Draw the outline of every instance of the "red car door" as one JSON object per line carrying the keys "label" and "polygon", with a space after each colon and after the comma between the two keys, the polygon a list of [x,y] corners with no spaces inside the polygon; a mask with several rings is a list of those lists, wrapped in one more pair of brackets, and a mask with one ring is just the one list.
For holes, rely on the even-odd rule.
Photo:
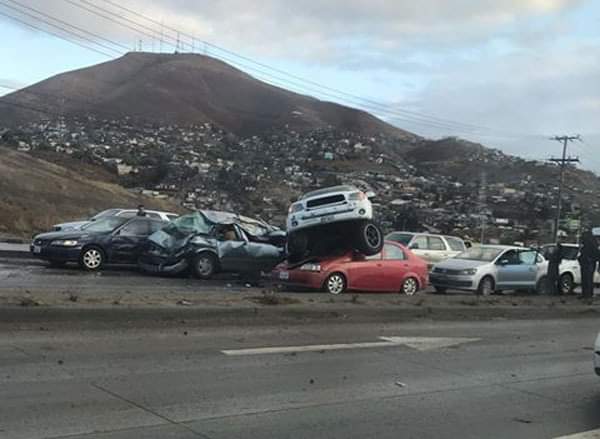
{"label": "red car door", "polygon": [[383,251],[382,272],[383,270],[382,281],[382,289],[388,291],[399,291],[401,287],[406,275],[410,270],[411,262],[407,255],[399,245],[393,244],[385,244]]}
{"label": "red car door", "polygon": [[361,259],[352,261],[346,265],[346,269],[348,276],[348,288],[353,290],[374,291],[379,291],[382,287],[383,266],[382,253],[381,253]]}

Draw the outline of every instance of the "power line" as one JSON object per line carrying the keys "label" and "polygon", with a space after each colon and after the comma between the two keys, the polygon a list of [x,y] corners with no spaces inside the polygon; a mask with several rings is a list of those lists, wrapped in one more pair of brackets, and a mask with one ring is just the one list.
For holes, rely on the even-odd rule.
{"label": "power line", "polygon": [[[86,34],[104,41],[108,43],[122,48],[123,49],[128,50],[127,46],[125,46],[119,43],[87,30],[69,23],[65,21],[49,15],[39,10],[25,5],[15,0],[5,0],[17,5],[21,8],[28,10],[40,15],[69,27],[77,30]],[[8,6],[7,4],[3,6]]]}
{"label": "power line", "polygon": [[[112,47],[96,41],[77,33],[67,29],[63,26],[54,24],[47,20],[5,3],[1,2],[0,1],[0,5],[15,11],[20,14],[30,17],[37,21],[45,24],[46,25],[59,30],[73,36],[78,39],[86,41],[103,48],[109,50],[113,51],[118,54],[123,54]],[[12,19],[16,19],[13,15]],[[54,20],[58,21],[57,19],[51,18]]]}
{"label": "power line", "polygon": [[102,55],[106,56],[110,58],[114,58],[114,56],[98,49],[89,46],[49,30],[36,26],[21,19],[13,16],[7,13],[0,11],[0,15],[4,16],[12,20],[30,28],[52,35],[61,39],[77,45],[86,49],[91,50]]}

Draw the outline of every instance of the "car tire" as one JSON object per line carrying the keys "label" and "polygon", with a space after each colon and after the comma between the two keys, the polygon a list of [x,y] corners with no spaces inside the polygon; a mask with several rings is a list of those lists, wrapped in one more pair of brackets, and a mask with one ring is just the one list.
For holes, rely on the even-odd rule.
{"label": "car tire", "polygon": [[288,259],[292,262],[301,260],[306,253],[308,249],[308,237],[307,232],[301,231],[299,232],[293,232],[289,234],[287,244]]}
{"label": "car tire", "polygon": [[574,279],[571,273],[563,273],[560,277],[560,283],[561,293],[564,294],[572,294],[575,286],[574,283]]}
{"label": "car tire", "polygon": [[437,294],[446,294],[447,290],[447,288],[443,287],[434,286],[435,292]]}
{"label": "car tire", "polygon": [[100,270],[103,266],[105,262],[106,257],[104,251],[100,247],[94,246],[90,246],[83,249],[80,255],[79,265],[86,270],[91,271],[95,271]]}
{"label": "car tire", "polygon": [[366,221],[359,224],[356,231],[356,242],[355,240],[356,249],[366,256],[374,255],[378,253],[382,250],[384,243],[384,237],[380,228],[372,221]]}
{"label": "car tire", "polygon": [[477,289],[477,294],[485,296],[493,294],[495,290],[495,284],[494,279],[490,276],[485,276],[480,282]]}
{"label": "car tire", "polygon": [[408,277],[410,278],[405,279],[402,285],[400,292],[405,295],[410,296],[412,296],[416,294],[419,290],[419,283],[417,279],[413,277]]}
{"label": "car tire", "polygon": [[197,255],[193,258],[192,268],[194,276],[200,279],[207,280],[209,279],[216,273],[218,264],[217,259],[214,255],[210,253],[205,252]]}
{"label": "car tire", "polygon": [[347,287],[347,282],[345,276],[341,273],[333,273],[327,277],[324,283],[324,290],[329,293],[334,295],[338,295],[344,293]]}

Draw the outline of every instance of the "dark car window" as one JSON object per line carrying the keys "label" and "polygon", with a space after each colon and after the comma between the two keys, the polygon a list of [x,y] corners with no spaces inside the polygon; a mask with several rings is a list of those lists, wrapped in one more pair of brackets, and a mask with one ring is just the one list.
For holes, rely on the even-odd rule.
{"label": "dark car window", "polygon": [[384,248],[384,259],[387,260],[405,260],[406,258],[404,253],[401,248],[398,247],[393,245],[385,245]]}
{"label": "dark car window", "polygon": [[449,246],[452,251],[458,251],[462,252],[465,251],[465,246],[462,240],[461,240],[457,238],[450,237],[446,237],[446,240]]}
{"label": "dark car window", "polygon": [[502,255],[500,259],[502,261],[506,261],[506,265],[517,265],[521,264],[521,260],[517,251],[515,250],[509,250]]}
{"label": "dark car window", "polygon": [[143,220],[135,220],[130,222],[120,229],[119,235],[124,236],[146,236],[150,234],[150,226],[148,221]]}
{"label": "dark car window", "polygon": [[150,229],[150,233],[152,233],[156,232],[160,230],[164,227],[165,223],[161,221],[150,221],[149,224]]}
{"label": "dark car window", "polygon": [[519,252],[519,259],[520,263],[527,265],[534,265],[536,262],[538,252],[534,251],[521,251],[523,252]]}
{"label": "dark car window", "polygon": [[438,237],[437,237],[432,236],[428,237],[428,248],[429,250],[442,251],[446,250],[445,244],[444,243],[442,239]]}

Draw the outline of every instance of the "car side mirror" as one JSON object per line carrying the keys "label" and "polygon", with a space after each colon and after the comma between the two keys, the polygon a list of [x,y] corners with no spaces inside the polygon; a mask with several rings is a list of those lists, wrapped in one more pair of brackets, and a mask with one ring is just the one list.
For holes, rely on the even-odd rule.
{"label": "car side mirror", "polygon": [[414,243],[410,245],[409,248],[412,249],[419,249],[419,247],[418,243]]}
{"label": "car side mirror", "polygon": [[504,266],[509,265],[509,260],[507,259],[501,259],[498,263],[498,265]]}
{"label": "car side mirror", "polygon": [[375,193],[372,191],[367,191],[365,194],[368,199],[376,198],[375,197]]}

